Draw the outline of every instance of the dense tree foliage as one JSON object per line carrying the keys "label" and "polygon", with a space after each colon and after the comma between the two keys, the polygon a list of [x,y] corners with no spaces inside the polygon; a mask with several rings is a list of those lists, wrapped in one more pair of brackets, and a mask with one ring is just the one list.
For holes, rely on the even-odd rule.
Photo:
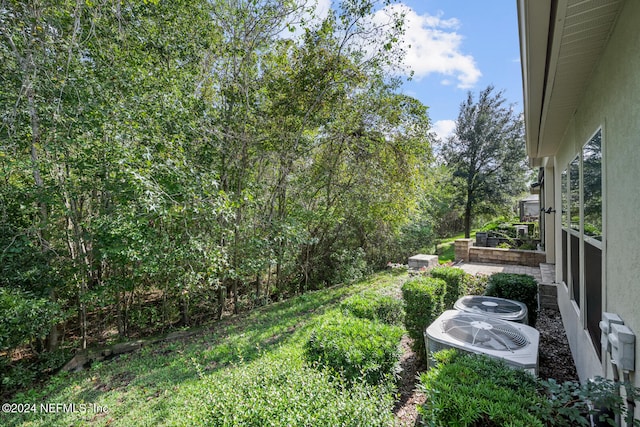
{"label": "dense tree foliage", "polygon": [[[463,208],[457,208],[457,179],[473,176],[467,215],[501,202],[490,192],[498,188],[500,197],[517,186],[518,161],[507,163],[521,148],[521,125],[488,88],[476,106],[470,94],[462,109],[455,137],[441,150],[449,164],[433,165],[427,107],[398,91],[400,81],[388,76],[403,57],[395,42],[402,36],[402,16],[390,15],[386,24],[370,16],[390,1],[342,0],[323,19],[313,16],[316,3],[297,0],[91,0],[0,0],[0,279],[0,368],[14,349],[27,347],[45,356],[63,344],[67,348],[158,332],[177,325],[191,325],[331,284],[356,280],[368,271],[431,249],[436,238],[459,230]],[[468,169],[462,168],[467,145],[481,151]]]}
{"label": "dense tree foliage", "polygon": [[510,198],[522,193],[525,188],[525,170],[524,128],[522,116],[510,106],[506,105],[502,92],[495,92],[492,85],[480,92],[476,101],[470,91],[466,100],[461,104],[454,134],[443,143],[441,152],[446,164],[453,173],[455,185],[458,189],[458,199],[464,208],[463,216],[465,236],[469,237],[473,218],[480,214],[496,215],[502,207],[509,205]]}
{"label": "dense tree foliage", "polygon": [[431,158],[426,106],[396,91],[398,82],[383,76],[401,58],[393,43],[402,33],[401,16],[390,16],[388,24],[376,24],[369,17],[378,5],[366,0],[344,0],[323,20],[309,19],[309,7],[296,0],[205,1],[126,0],[32,1],[0,0],[0,104],[0,281],[3,316],[10,312],[40,320],[29,327],[3,331],[0,351],[30,342],[34,350],[55,349],[64,338],[84,347],[89,343],[219,317],[230,307],[235,311],[327,284],[353,280],[365,271],[408,256],[402,240],[429,245],[434,224],[411,226],[420,219]]}

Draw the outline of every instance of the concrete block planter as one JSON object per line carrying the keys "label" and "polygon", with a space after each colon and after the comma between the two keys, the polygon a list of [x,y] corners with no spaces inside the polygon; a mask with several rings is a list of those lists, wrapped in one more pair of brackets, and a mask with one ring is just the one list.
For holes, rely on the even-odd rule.
{"label": "concrete block planter", "polygon": [[438,255],[431,255],[419,254],[413,256],[408,259],[408,265],[410,269],[422,269],[420,268],[430,269],[438,265],[439,265],[438,260]]}

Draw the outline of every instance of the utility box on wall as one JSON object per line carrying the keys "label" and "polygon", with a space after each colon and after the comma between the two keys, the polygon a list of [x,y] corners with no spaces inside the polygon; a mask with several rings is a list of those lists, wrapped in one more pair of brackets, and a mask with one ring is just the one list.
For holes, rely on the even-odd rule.
{"label": "utility box on wall", "polygon": [[635,371],[635,336],[628,326],[619,324],[611,324],[611,331],[609,335],[609,341],[611,345],[611,355],[617,366],[626,371]]}

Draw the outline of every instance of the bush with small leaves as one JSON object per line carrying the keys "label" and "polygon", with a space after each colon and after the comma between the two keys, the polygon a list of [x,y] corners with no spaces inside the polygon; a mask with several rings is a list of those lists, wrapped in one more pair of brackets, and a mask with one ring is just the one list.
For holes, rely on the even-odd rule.
{"label": "bush with small leaves", "polygon": [[445,309],[452,309],[457,299],[464,295],[465,287],[464,285],[467,274],[464,270],[454,267],[441,266],[432,268],[430,272],[432,277],[444,280],[446,283],[446,292],[444,298]]}
{"label": "bush with small leaves", "polygon": [[446,290],[446,284],[445,280],[429,277],[417,277],[406,282],[402,287],[402,292],[405,305],[405,326],[410,337],[414,340],[413,345],[413,349],[419,359],[425,361],[426,359],[426,352],[423,335],[426,328],[432,321],[444,311],[444,297]]}
{"label": "bush with small leaves", "polygon": [[548,407],[546,399],[538,393],[536,379],[528,373],[508,367],[504,362],[481,355],[458,353],[455,349],[433,354],[438,364],[420,376],[420,387],[426,396],[426,403],[418,407],[424,426],[541,426],[546,425],[532,409],[538,406]]}
{"label": "bush with small leaves", "polygon": [[346,315],[336,309],[326,313],[319,318],[305,346],[305,353],[307,360],[323,368],[329,368],[345,379],[348,383],[352,383],[359,379],[371,384],[379,384],[390,380],[395,374],[400,354],[399,345],[403,332],[402,328],[378,322]]}
{"label": "bush with small leaves", "polygon": [[485,295],[490,296],[504,298],[519,301],[525,304],[528,310],[528,325],[534,326],[537,319],[538,297],[538,285],[535,279],[531,275],[523,274],[499,273],[495,273],[490,276]]}
{"label": "bush with small leaves", "polygon": [[[393,395],[386,385],[381,386],[358,382],[348,385],[338,380],[328,371],[315,369],[304,364],[296,354],[287,357],[267,355],[241,369],[233,369],[221,375],[202,375],[200,381],[194,385],[193,402],[194,407],[187,424],[219,427],[306,426],[330,427],[335,426],[365,426],[380,427],[393,425]],[[204,387],[208,393],[199,392]]]}
{"label": "bush with small leaves", "polygon": [[353,283],[363,278],[370,270],[367,264],[365,251],[361,248],[354,249],[356,250],[343,249],[331,254],[331,260],[333,265],[330,283],[344,283],[348,284]]}
{"label": "bush with small leaves", "polygon": [[23,344],[27,344],[38,338],[44,338],[52,325],[63,320],[62,311],[59,305],[45,298],[39,298],[30,293],[16,289],[0,288],[0,325],[0,351],[11,349]]}
{"label": "bush with small leaves", "polygon": [[622,383],[600,377],[596,377],[583,384],[572,381],[567,381],[563,383],[558,383],[553,379],[539,381],[542,390],[548,399],[549,405],[538,408],[540,412],[540,417],[545,420],[551,425],[560,427],[581,426],[591,426],[590,417],[599,425],[616,425],[615,420],[617,414],[629,426],[640,427],[640,420],[634,418],[634,413],[627,408],[626,401],[620,394],[620,387],[624,387],[627,397],[636,402],[640,397],[640,388],[634,387],[629,383]]}
{"label": "bush with small leaves", "polygon": [[404,310],[402,301],[390,296],[384,295],[371,291],[366,291],[359,294],[351,296],[343,301],[340,306],[344,311],[356,317],[361,318],[380,321],[387,324],[402,325],[404,318]]}
{"label": "bush with small leaves", "polygon": [[464,281],[464,295],[484,295],[487,287],[488,283],[489,276],[485,274],[475,274],[477,275],[466,274]]}
{"label": "bush with small leaves", "polygon": [[633,411],[628,411],[625,399],[619,393],[622,386],[633,402],[640,398],[640,389],[628,383],[622,383],[598,377],[584,384],[568,381],[561,384],[552,379],[546,381],[538,379],[523,371],[508,367],[504,362],[481,355],[462,353],[452,349],[435,353],[436,366],[420,376],[420,387],[426,396],[426,403],[418,407],[423,425],[432,426],[522,426],[555,426],[562,427],[591,425],[590,417],[601,425],[615,425],[614,420],[617,414],[628,426],[640,427],[640,420],[634,419]]}

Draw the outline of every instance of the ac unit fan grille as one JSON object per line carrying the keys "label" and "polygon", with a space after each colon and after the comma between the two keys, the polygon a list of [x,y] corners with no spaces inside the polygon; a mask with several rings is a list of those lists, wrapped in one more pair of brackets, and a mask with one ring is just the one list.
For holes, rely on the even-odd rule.
{"label": "ac unit fan grille", "polygon": [[529,344],[527,338],[520,333],[517,329],[509,327],[509,325],[497,324],[488,320],[480,322],[476,320],[467,320],[463,318],[454,318],[443,321],[443,331],[458,340],[477,347],[501,351],[514,351],[522,348]]}
{"label": "ac unit fan grille", "polygon": [[501,298],[485,296],[474,296],[468,295],[460,298],[455,302],[454,307],[457,310],[469,313],[492,315],[500,319],[526,323],[527,313],[527,309],[525,305],[517,301]]}
{"label": "ac unit fan grille", "polygon": [[[537,374],[539,337],[538,331],[528,326],[495,318],[490,316],[454,310],[448,310],[443,313],[424,330],[425,348],[431,353],[447,348],[455,348],[462,352],[482,354],[503,360],[511,367],[528,370],[534,374]],[[434,361],[429,359],[428,366]]]}

